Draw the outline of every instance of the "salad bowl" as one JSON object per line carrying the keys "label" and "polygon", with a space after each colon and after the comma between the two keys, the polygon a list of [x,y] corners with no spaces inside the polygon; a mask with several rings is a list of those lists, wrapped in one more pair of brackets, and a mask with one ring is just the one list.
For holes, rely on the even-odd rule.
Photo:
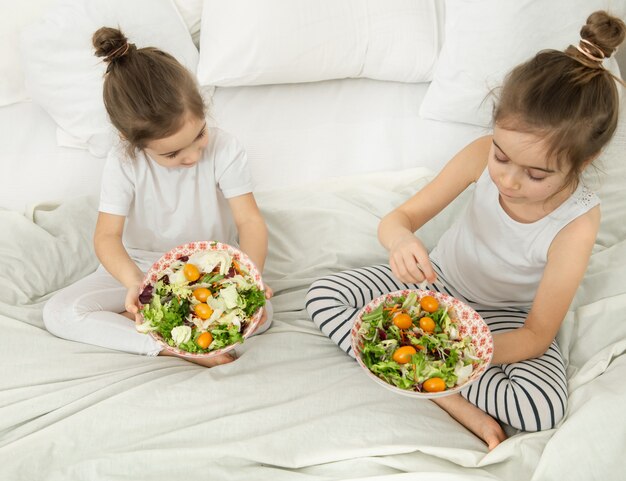
{"label": "salad bowl", "polygon": [[395,393],[416,398],[437,398],[457,393],[479,379],[489,366],[493,355],[493,340],[489,327],[478,313],[465,303],[444,293],[418,289],[395,291],[375,298],[360,310],[351,329],[352,347],[358,363],[369,378]]}
{"label": "salad bowl", "polygon": [[198,357],[205,358],[221,355],[233,349],[253,333],[260,324],[265,304],[264,285],[260,274],[253,262],[240,250],[230,245],[214,241],[199,241],[184,244],[172,249],[155,262],[148,271],[140,288],[140,314],[144,321],[137,326],[137,330],[151,336],[167,350],[177,355],[190,358]]}

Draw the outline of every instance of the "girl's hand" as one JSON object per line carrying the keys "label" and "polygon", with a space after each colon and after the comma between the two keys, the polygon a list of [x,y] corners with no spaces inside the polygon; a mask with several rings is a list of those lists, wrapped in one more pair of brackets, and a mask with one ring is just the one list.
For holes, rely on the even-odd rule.
{"label": "girl's hand", "polygon": [[140,324],[144,321],[139,314],[139,302],[138,298],[140,293],[140,284],[134,285],[129,288],[125,299],[125,310],[134,316],[136,324]]}
{"label": "girl's hand", "polygon": [[261,327],[267,320],[267,311],[265,307],[263,307],[263,313],[261,319],[254,332],[258,331]]}
{"label": "girl's hand", "polygon": [[[263,324],[267,321],[267,310],[264,306],[263,309],[263,313],[260,321],[255,331],[258,331]],[[273,295],[273,291],[266,283],[265,286],[265,295],[266,299],[270,299]]]}
{"label": "girl's hand", "polygon": [[417,284],[426,280],[432,284],[436,279],[436,275],[430,262],[427,250],[419,239],[414,235],[409,233],[394,240],[391,246],[389,259],[391,268],[394,275],[401,281],[408,284]]}

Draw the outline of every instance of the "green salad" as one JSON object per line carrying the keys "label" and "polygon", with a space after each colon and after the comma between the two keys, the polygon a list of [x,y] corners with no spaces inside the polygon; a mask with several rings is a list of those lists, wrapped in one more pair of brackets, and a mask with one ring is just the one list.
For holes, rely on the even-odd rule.
{"label": "green salad", "polygon": [[432,296],[426,295],[420,299],[414,291],[407,295],[389,298],[369,313],[362,314],[362,322],[358,334],[364,343],[360,355],[363,362],[370,371],[386,382],[401,389],[418,392],[441,392],[464,384],[483,360],[476,356],[474,347],[470,336],[461,337],[455,314],[448,307],[440,305],[438,300]]}
{"label": "green salad", "polygon": [[210,250],[195,253],[189,257],[185,256],[179,258],[160,274],[156,283],[147,285],[138,297],[142,304],[141,312],[145,321],[136,328],[143,333],[156,332],[168,345],[190,353],[203,354],[243,341],[243,334],[257,311],[265,305],[265,295],[248,272],[226,251]]}

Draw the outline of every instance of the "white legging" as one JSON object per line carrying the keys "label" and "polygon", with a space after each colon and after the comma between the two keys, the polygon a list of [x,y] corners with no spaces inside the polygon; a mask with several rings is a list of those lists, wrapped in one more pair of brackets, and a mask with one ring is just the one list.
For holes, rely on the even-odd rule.
{"label": "white legging", "polygon": [[[48,331],[58,337],[70,340],[126,352],[151,356],[158,355],[163,347],[150,336],[137,332],[134,322],[120,313],[125,312],[124,302],[128,290],[100,265],[95,272],[58,292],[44,305],[43,320]],[[267,320],[254,335],[260,334],[270,327],[272,316],[271,304],[267,302],[266,306],[268,314]]]}
{"label": "white legging", "polygon": [[[537,431],[553,428],[564,415],[567,401],[567,384],[564,363],[555,340],[545,354],[538,358],[515,363],[491,366],[479,380],[461,393],[470,402],[500,421],[523,431]],[[388,264],[345,271],[316,280],[309,289],[306,298],[306,308],[314,323],[345,352],[354,358],[356,354],[352,351],[350,331],[358,310],[374,298],[392,291],[406,289],[417,289],[418,285],[404,284],[395,279]],[[439,280],[428,289],[448,294],[461,300],[469,305],[481,315],[494,333],[510,331],[523,326],[528,311],[518,308],[494,308],[480,305],[465,298],[447,283],[438,267],[432,263]]]}

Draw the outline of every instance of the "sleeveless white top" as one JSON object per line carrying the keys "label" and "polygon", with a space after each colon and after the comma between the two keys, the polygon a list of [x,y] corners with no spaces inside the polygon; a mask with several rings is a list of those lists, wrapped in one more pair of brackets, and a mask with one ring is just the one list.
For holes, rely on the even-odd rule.
{"label": "sleeveless white top", "polygon": [[475,185],[475,190],[465,213],[442,236],[429,256],[441,269],[446,280],[468,300],[495,307],[519,306],[531,307],[547,261],[548,250],[554,238],[563,227],[598,204],[600,200],[593,192],[580,184],[573,194],[551,213],[536,222],[522,223],[513,220],[504,210],[499,201],[499,193],[486,168]]}

